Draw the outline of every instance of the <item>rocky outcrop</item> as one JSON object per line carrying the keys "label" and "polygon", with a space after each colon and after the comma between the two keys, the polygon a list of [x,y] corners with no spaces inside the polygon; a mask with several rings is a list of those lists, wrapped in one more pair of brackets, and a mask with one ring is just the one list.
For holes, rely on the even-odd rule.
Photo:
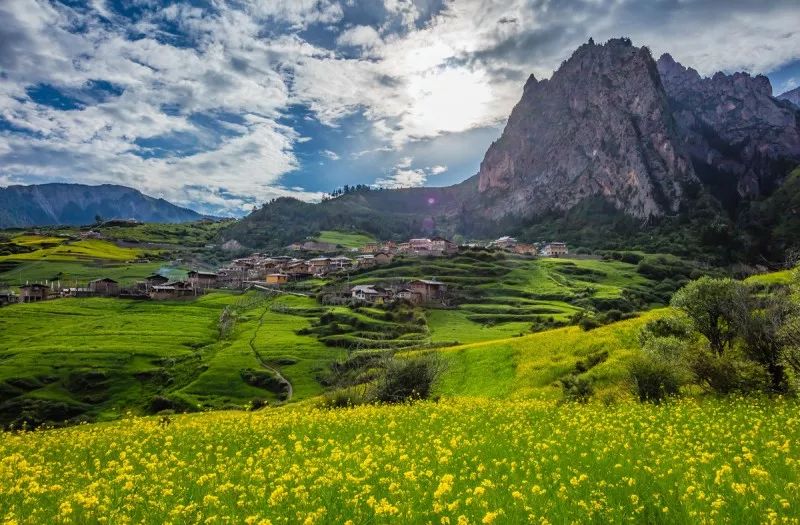
{"label": "rocky outcrop", "polygon": [[743,197],[757,197],[770,194],[781,181],[800,161],[800,113],[791,105],[773,98],[769,80],[763,75],[751,76],[746,73],[723,74],[719,73],[707,78],[702,77],[693,69],[682,66],[666,53],[658,61],[658,68],[679,131],[681,143],[691,157],[697,176],[726,204],[734,203]]}
{"label": "rocky outcrop", "polygon": [[491,145],[480,167],[478,178],[484,215],[496,218],[510,213],[525,216],[533,216],[552,210],[567,210],[586,198],[600,196],[628,214],[642,219],[676,212],[681,202],[685,184],[696,180],[692,164],[678,136],[656,64],[647,48],[636,48],[626,39],[614,39],[603,45],[596,45],[592,41],[582,46],[547,80],[538,81],[532,75],[527,82],[520,101],[513,110],[501,138]]}
{"label": "rocky outcrop", "polygon": [[0,228],[52,225],[77,225],[94,223],[97,215],[107,219],[133,219],[144,222],[178,223],[200,220],[203,216],[192,210],[179,207],[165,200],[147,196],[132,188],[116,185],[106,185],[92,186],[77,184],[48,184],[23,186],[19,185],[0,188]]}
{"label": "rocky outcrop", "polygon": [[776,98],[787,101],[792,103],[800,109],[800,86],[794,89],[777,96]]}

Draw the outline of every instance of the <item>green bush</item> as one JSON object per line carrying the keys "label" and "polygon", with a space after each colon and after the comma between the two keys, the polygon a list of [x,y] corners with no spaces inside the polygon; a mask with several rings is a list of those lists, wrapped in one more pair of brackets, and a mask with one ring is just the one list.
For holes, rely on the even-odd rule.
{"label": "green bush", "polygon": [[384,364],[385,372],[376,385],[374,396],[376,401],[387,403],[396,403],[416,399],[426,399],[430,396],[434,383],[441,373],[442,365],[437,356],[431,354],[426,356],[412,359],[389,359]]}
{"label": "green bush", "polygon": [[713,391],[720,394],[729,394],[734,393],[749,394],[768,390],[769,378],[765,369],[760,365],[752,361],[726,355],[719,356],[706,352],[702,352],[696,356],[692,362],[692,368],[699,381],[705,384]]}
{"label": "green bush", "polygon": [[646,355],[633,359],[629,366],[629,371],[635,393],[641,402],[648,402],[659,403],[671,396],[677,396],[680,391],[680,387],[684,380],[681,370],[673,363]]}
{"label": "green bush", "polygon": [[560,380],[565,400],[574,402],[587,403],[594,393],[593,382],[591,378],[583,377],[575,375],[571,375]]}
{"label": "green bush", "polygon": [[594,318],[585,316],[581,318],[578,324],[582,330],[587,331],[592,330],[601,326],[600,322]]}

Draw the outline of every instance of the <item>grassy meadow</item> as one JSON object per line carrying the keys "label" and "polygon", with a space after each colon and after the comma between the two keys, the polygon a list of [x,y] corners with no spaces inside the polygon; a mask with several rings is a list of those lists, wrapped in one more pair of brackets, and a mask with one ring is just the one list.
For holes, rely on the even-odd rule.
{"label": "grassy meadow", "polygon": [[323,410],[310,407],[271,408],[255,412],[221,412],[164,418],[150,417],[40,432],[5,434],[0,442],[0,520],[7,524],[44,523],[422,523],[465,524],[520,523],[796,523],[800,517],[800,422],[797,401],[735,398],[679,401],[663,405],[624,403],[610,406],[562,404],[546,401],[501,401],[476,398],[457,398],[440,401],[391,406],[365,406],[341,410]]}
{"label": "grassy meadow", "polygon": [[4,245],[10,253],[0,256],[0,286],[18,286],[27,282],[59,281],[66,286],[85,286],[88,281],[101,277],[112,278],[124,284],[130,284],[158,271],[169,272],[173,269],[165,268],[163,262],[132,262],[149,257],[157,257],[157,251],[126,247],[122,247],[108,240],[92,239],[79,240],[63,235],[44,234],[40,235],[23,234],[10,237]]}
{"label": "grassy meadow", "polygon": [[[164,408],[191,410],[247,405],[254,399],[278,401],[278,395],[269,385],[243,375],[243,370],[279,369],[294,387],[293,401],[321,393],[322,387],[314,380],[316,371],[340,356],[340,351],[327,347],[312,337],[298,336],[295,332],[309,325],[308,318],[286,313],[281,306],[311,306],[313,299],[290,297],[270,299],[256,293],[243,295],[219,291],[190,301],[156,302],[100,298],[64,299],[10,306],[0,310],[0,424],[10,424],[19,416],[57,420],[81,417],[92,419],[112,419],[127,411],[148,412],[153,399],[158,397]],[[230,333],[221,338],[218,319],[227,306],[237,319]]]}
{"label": "grassy meadow", "polygon": [[636,337],[639,330],[648,320],[664,314],[662,310],[654,310],[634,319],[611,324],[586,332],[575,326],[566,327],[522,336],[479,342],[444,348],[439,351],[446,363],[446,369],[437,390],[441,395],[456,396],[482,396],[495,398],[558,399],[562,396],[560,379],[573,374],[591,379],[599,396],[626,397],[628,392],[626,363],[640,349]]}
{"label": "grassy meadow", "polygon": [[334,244],[349,249],[357,249],[367,243],[375,241],[375,237],[365,234],[350,232],[330,230],[324,230],[317,236],[312,239],[318,242]]}

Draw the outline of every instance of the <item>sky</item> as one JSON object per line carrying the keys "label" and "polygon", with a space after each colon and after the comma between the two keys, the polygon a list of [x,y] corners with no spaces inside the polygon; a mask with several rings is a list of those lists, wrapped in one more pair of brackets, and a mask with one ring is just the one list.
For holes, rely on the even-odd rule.
{"label": "sky", "polygon": [[390,187],[450,185],[475,174],[489,144],[497,138],[530,73],[545,79],[589,37],[600,43],[622,35],[650,48],[655,58],[665,52],[704,75],[738,71],[767,74],[776,95],[800,85],[800,2],[796,0],[503,0],[0,0],[0,186],[54,182],[123,184],[211,215],[240,215],[274,198],[288,195],[311,202],[348,183]]}

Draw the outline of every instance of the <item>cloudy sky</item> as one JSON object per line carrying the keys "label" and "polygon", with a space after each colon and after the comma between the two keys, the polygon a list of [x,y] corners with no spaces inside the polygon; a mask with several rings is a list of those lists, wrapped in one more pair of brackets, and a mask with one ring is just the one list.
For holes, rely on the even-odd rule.
{"label": "cloudy sky", "polygon": [[753,1],[733,0],[373,0],[0,0],[0,186],[58,181],[123,184],[210,213],[228,215],[245,213],[255,204],[286,194],[311,201],[344,184],[370,184],[388,187],[452,184],[475,173],[487,146],[497,137],[529,74],[546,78],[582,42],[629,35],[637,45],[648,45],[656,57],[665,51],[704,74],[740,70],[769,75],[776,94],[800,85],[800,2],[796,0]]}

